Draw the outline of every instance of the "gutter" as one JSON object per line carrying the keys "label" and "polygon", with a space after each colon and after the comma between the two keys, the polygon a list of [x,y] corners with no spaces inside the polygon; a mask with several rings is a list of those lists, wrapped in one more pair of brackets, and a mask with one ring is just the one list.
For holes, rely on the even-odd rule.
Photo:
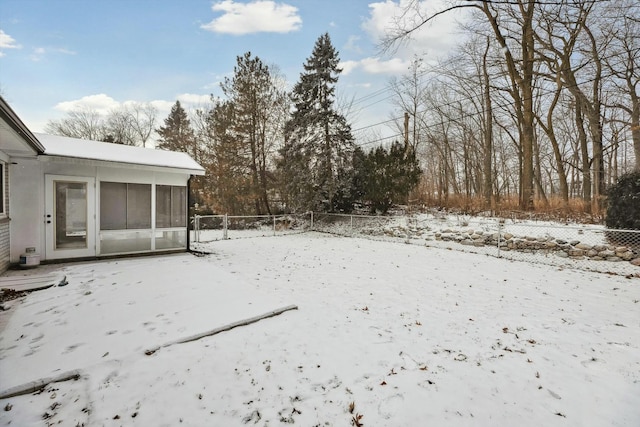
{"label": "gutter", "polygon": [[186,217],[187,223],[187,252],[191,252],[190,242],[191,243],[190,235],[192,227],[190,220],[189,211],[189,204],[190,206],[189,200],[191,197],[191,182],[193,178],[193,175],[190,175],[187,181],[187,195],[186,199],[187,207],[187,219]]}

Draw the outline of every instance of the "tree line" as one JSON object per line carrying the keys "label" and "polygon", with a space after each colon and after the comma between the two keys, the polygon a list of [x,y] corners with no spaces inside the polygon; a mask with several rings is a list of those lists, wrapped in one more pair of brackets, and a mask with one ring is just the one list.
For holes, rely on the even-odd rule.
{"label": "tree line", "polygon": [[[291,92],[276,66],[268,66],[249,52],[237,57],[233,75],[222,82],[223,99],[212,98],[209,104],[188,114],[178,101],[157,131],[157,148],[185,151],[206,168],[207,176],[196,179],[193,201],[216,213],[263,214],[312,210],[346,212],[361,204],[373,211],[385,212],[392,203],[420,202],[427,205],[446,206],[462,199],[465,208],[475,203],[480,209],[495,210],[515,199],[520,210],[557,206],[564,211],[572,210],[578,200],[581,209],[598,215],[602,213],[607,188],[625,173],[640,167],[640,4],[633,0],[560,0],[546,3],[536,0],[469,0],[454,2],[449,8],[429,14],[424,9],[428,1],[406,0],[402,16],[382,44],[388,50],[409,39],[417,31],[429,31],[429,21],[462,8],[473,12],[461,31],[468,36],[446,57],[434,60],[423,55],[416,56],[405,74],[388,82],[396,110],[390,121],[398,133],[390,139],[357,133],[358,144],[350,124],[336,100],[336,86],[340,74],[339,57],[327,33],[319,37]],[[66,121],[50,122],[52,133],[145,145],[144,132],[130,129],[149,129],[148,114],[134,114],[131,107],[103,118],[103,127],[90,125],[92,117],[81,117],[91,131],[80,135]]]}
{"label": "tree line", "polygon": [[[417,185],[421,171],[413,148],[407,144],[395,143],[388,147],[381,146],[368,152],[356,146],[349,123],[336,104],[336,86],[341,72],[338,54],[327,33],[319,37],[310,56],[303,65],[303,72],[291,91],[287,91],[285,81],[275,66],[269,66],[249,52],[237,57],[232,77],[227,77],[221,84],[223,99],[211,97],[210,104],[189,114],[177,100],[169,114],[157,129],[156,148],[186,152],[206,169],[206,176],[192,178],[190,206],[198,204],[198,213],[226,213],[238,215],[260,215],[284,212],[351,212],[356,206],[363,206],[374,212],[386,213],[393,203],[406,202],[407,195]],[[132,129],[141,128],[140,117],[146,120],[151,116],[134,115],[138,110],[130,106],[112,111],[104,118],[91,111],[83,110],[75,111],[62,120],[48,122],[47,131],[57,134],[134,145],[144,145],[146,140],[126,133],[121,125],[127,121]],[[138,105],[139,110],[151,111]]]}
{"label": "tree line", "polygon": [[[408,74],[392,82],[398,113],[409,113],[414,123],[409,129],[412,143],[424,163],[422,196],[444,205],[452,194],[466,199],[481,198],[485,207],[495,207],[503,199],[517,196],[520,210],[531,210],[536,205],[547,206],[555,200],[566,210],[572,198],[581,200],[586,210],[595,214],[602,212],[607,188],[626,172],[640,169],[640,3],[634,0],[561,0],[550,2],[531,0],[459,1],[440,11],[426,13],[424,1],[410,0],[405,3],[404,16],[416,18],[399,21],[384,41],[386,48],[393,49],[417,31],[428,31],[428,23],[444,14],[463,9],[471,11],[471,18],[462,29],[469,37],[444,59],[427,66],[420,56],[415,59]],[[402,132],[402,119],[398,117],[396,127]]]}

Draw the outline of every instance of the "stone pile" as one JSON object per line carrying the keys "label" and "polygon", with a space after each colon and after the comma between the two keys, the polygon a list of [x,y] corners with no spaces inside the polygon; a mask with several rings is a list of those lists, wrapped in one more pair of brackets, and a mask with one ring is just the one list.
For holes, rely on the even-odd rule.
{"label": "stone pile", "polygon": [[364,234],[375,235],[383,235],[398,238],[423,239],[458,243],[462,245],[481,247],[489,246],[494,247],[500,247],[500,251],[516,251],[526,253],[554,254],[559,257],[580,260],[587,260],[617,262],[626,261],[640,267],[640,250],[625,246],[618,246],[606,244],[591,245],[577,240],[570,241],[551,237],[517,236],[507,232],[503,233],[486,233],[482,230],[464,229],[445,229],[438,231],[432,231],[427,228],[409,227],[397,225],[382,230],[370,228],[360,231]]}

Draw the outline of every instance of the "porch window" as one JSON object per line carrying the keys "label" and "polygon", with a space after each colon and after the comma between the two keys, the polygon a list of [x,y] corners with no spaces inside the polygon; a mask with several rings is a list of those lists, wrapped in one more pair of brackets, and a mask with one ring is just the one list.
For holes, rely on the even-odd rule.
{"label": "porch window", "polygon": [[156,185],[156,228],[169,228],[186,227],[186,187],[180,186]]}
{"label": "porch window", "polygon": [[152,202],[151,184],[142,184],[107,182],[100,182],[100,254],[108,254],[141,252],[151,250],[152,233],[151,226]]}
{"label": "porch window", "polygon": [[151,184],[145,184],[119,183],[109,182],[101,182],[100,189],[100,230],[116,230],[151,229]]}

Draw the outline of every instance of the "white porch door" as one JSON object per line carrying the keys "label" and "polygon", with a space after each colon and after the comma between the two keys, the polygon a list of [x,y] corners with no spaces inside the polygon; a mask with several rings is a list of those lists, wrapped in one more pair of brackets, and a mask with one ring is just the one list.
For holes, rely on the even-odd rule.
{"label": "white porch door", "polygon": [[57,259],[96,256],[95,208],[95,178],[52,175],[45,175],[45,201],[46,259]]}

